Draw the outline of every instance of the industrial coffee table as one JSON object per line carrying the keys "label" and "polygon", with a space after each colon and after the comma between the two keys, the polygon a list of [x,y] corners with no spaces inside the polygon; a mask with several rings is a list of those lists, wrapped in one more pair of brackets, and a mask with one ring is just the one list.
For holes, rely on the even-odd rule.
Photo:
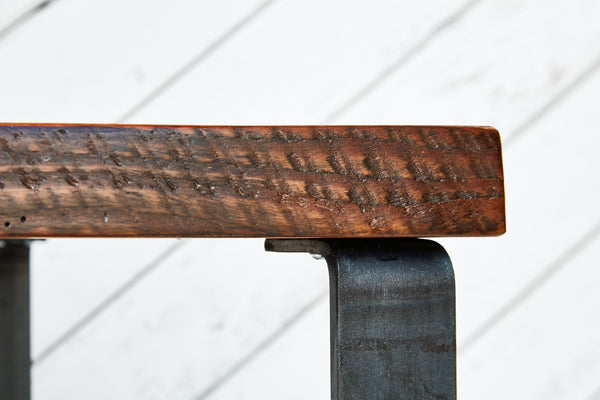
{"label": "industrial coffee table", "polygon": [[330,273],[331,399],[456,399],[455,291],[452,265],[443,247],[422,237],[501,235],[505,230],[504,194],[500,139],[497,130],[487,127],[431,126],[177,126],[0,124],[0,398],[5,399],[30,399],[29,304],[29,241],[35,238],[80,237],[264,237],[266,251],[310,252],[326,258]]}

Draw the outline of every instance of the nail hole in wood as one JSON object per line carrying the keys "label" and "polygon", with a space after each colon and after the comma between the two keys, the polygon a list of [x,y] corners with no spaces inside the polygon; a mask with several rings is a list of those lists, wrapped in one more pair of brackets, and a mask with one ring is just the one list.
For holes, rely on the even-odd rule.
{"label": "nail hole in wood", "polygon": [[25,223],[27,220],[26,216],[22,216],[20,219],[22,223]]}
{"label": "nail hole in wood", "polygon": [[4,227],[8,227],[7,228],[11,226],[11,223],[8,221],[6,221],[4,225],[6,226]]}

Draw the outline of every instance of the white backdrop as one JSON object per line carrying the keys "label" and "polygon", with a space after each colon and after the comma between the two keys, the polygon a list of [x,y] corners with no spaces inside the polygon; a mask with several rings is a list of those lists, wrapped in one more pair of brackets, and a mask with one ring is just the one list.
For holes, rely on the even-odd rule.
{"label": "white backdrop", "polygon": [[[97,0],[0,0],[0,122],[112,122],[178,124],[451,124],[493,125],[501,131],[504,147],[508,234],[498,238],[442,240],[455,264],[457,284],[458,372],[460,399],[600,399],[600,325],[598,321],[600,225],[598,148],[600,144],[597,119],[600,102],[600,3],[596,0],[431,0],[415,1],[269,0],[173,1]],[[329,350],[326,264],[304,255],[264,253],[261,240],[63,240],[36,243],[33,248],[32,307],[33,386],[35,399],[327,399],[329,395]]]}

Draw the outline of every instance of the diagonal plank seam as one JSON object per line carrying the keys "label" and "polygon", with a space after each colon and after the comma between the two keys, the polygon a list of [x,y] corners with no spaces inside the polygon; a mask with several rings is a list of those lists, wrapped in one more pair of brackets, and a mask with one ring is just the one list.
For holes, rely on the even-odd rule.
{"label": "diagonal plank seam", "polygon": [[3,28],[0,32],[0,41],[5,39],[14,31],[31,19],[40,12],[45,9],[51,4],[56,2],[58,0],[42,0],[37,4],[32,7],[13,20],[12,22]]}
{"label": "diagonal plank seam", "polygon": [[[497,310],[457,347],[460,353],[466,353],[471,348],[498,324],[543,286],[551,277],[568,264],[570,260],[578,255],[600,232],[600,220],[591,230],[587,232],[555,261],[546,267],[542,272]],[[573,80],[521,124],[503,144],[504,152],[509,151],[513,144],[517,142],[519,138],[524,136],[528,130],[566,99],[578,88],[586,83],[600,68],[600,56],[589,65]]]}
{"label": "diagonal plank seam", "polygon": [[586,83],[600,68],[600,55],[591,63],[578,75],[541,107],[528,118],[523,121],[519,126],[515,128],[511,136],[503,142],[503,147],[506,149],[520,137],[524,135],[527,130],[551,111],[563,101],[569,97],[569,95],[582,85]]}
{"label": "diagonal plank seam", "polygon": [[60,336],[44,349],[40,353],[32,362],[33,365],[38,365],[42,363],[50,357],[61,347],[93,321],[103,314],[109,308],[114,304],[136,285],[162,265],[178,250],[189,242],[181,240],[173,244],[160,254],[152,261],[132,276],[104,299]]}
{"label": "diagonal plank seam", "polygon": [[392,63],[384,69],[353,95],[325,118],[325,123],[331,123],[350,110],[353,106],[361,101],[382,84],[400,68],[411,60],[423,50],[442,33],[456,23],[482,1],[480,0],[471,0],[446,18],[425,35]]}
{"label": "diagonal plank seam", "polygon": [[565,251],[553,262],[548,265],[542,272],[532,279],[529,283],[497,310],[467,338],[463,342],[458,344],[458,350],[460,354],[466,353],[480,340],[498,324],[508,317],[509,315],[534,294],[547,282],[560,271],[570,263],[568,262],[587,248],[600,234],[600,220],[595,226],[580,237],[581,238]]}
{"label": "diagonal plank seam", "polygon": [[264,339],[243,356],[221,376],[217,378],[206,388],[198,395],[193,398],[196,400],[203,400],[208,398],[237,374],[246,366],[279,339],[292,328],[304,317],[324,300],[328,299],[328,292],[324,292],[317,295],[309,301],[282,324],[274,330]]}
{"label": "diagonal plank seam", "polygon": [[149,93],[146,95],[124,114],[116,120],[119,124],[129,119],[168,89],[169,87],[177,82],[199,64],[208,58],[224,44],[231,39],[244,28],[258,17],[270,6],[278,0],[266,0],[226,31],[213,42],[181,67]]}

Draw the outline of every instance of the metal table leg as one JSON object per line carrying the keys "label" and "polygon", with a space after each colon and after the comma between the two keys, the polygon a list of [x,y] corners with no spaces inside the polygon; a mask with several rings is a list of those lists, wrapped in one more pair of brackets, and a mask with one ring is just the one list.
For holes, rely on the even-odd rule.
{"label": "metal table leg", "polygon": [[265,241],[267,251],[292,252],[308,252],[322,255],[326,258],[330,272],[331,346],[331,395],[333,400],[371,399],[456,399],[455,293],[453,269],[449,257],[440,245],[432,241],[413,239],[337,239],[311,240],[282,239]]}
{"label": "metal table leg", "polygon": [[30,396],[30,324],[29,291],[29,241],[23,240],[5,240],[0,242],[0,398],[15,400],[28,400]]}

